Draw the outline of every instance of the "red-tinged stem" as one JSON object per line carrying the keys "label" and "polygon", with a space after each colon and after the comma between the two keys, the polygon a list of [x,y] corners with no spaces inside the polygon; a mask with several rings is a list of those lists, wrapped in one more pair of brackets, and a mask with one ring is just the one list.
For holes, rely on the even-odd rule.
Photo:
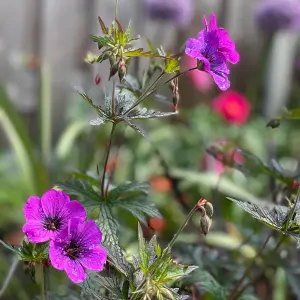
{"label": "red-tinged stem", "polygon": [[113,135],[116,125],[116,123],[113,123],[110,135],[109,143],[108,146],[105,160],[103,172],[101,184],[101,194],[104,199],[105,197],[105,184],[106,170],[108,161],[111,148]]}

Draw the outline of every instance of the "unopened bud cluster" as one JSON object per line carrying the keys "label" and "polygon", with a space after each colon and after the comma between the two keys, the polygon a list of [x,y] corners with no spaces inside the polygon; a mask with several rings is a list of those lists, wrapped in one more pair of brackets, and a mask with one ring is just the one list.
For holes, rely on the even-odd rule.
{"label": "unopened bud cluster", "polygon": [[202,214],[200,221],[200,228],[203,234],[206,235],[208,234],[212,223],[213,209],[213,205],[205,199],[201,197],[197,204],[198,209],[201,210],[201,214]]}

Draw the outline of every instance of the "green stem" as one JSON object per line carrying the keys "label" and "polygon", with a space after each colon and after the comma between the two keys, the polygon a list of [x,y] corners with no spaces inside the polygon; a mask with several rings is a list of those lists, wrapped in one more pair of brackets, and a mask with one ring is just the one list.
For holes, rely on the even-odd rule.
{"label": "green stem", "polygon": [[236,295],[238,291],[239,288],[244,281],[248,274],[248,273],[252,267],[256,259],[261,255],[265,248],[272,234],[272,231],[268,236],[264,243],[260,249],[252,260],[251,262],[244,272],[243,275],[237,283],[231,293],[228,299],[231,300],[236,299]]}
{"label": "green stem", "polygon": [[47,300],[47,291],[46,284],[47,286],[46,281],[45,266],[42,266],[41,279],[41,300]]}
{"label": "green stem", "polygon": [[[259,280],[260,277],[264,275],[264,271],[262,271],[256,278],[245,285],[243,286],[241,290],[237,292],[235,298],[238,299],[249,286],[252,285]],[[283,242],[286,236],[284,235],[283,234],[281,238],[275,247],[270,252],[271,254],[275,253]],[[263,260],[265,264],[270,259],[271,255],[270,255],[263,259]]]}
{"label": "green stem", "polygon": [[126,111],[125,111],[123,115],[125,115],[129,113],[131,111],[138,105],[147,97],[151,94],[148,95],[149,91],[153,88],[162,77],[166,74],[165,71],[162,71],[162,72],[158,77],[146,90],[138,99],[132,107],[131,107]]}
{"label": "green stem", "polygon": [[181,226],[174,236],[173,238],[168,245],[167,249],[171,250],[171,249],[175,243],[177,238],[178,238],[179,234],[181,233],[188,223],[191,218],[194,214],[199,208],[198,204],[197,203],[189,213],[185,221]]}
{"label": "green stem", "polygon": [[109,143],[105,160],[103,173],[102,177],[101,186],[101,192],[103,199],[105,196],[105,178],[107,165],[111,148],[113,135],[116,125],[116,123],[113,123],[110,135]]}

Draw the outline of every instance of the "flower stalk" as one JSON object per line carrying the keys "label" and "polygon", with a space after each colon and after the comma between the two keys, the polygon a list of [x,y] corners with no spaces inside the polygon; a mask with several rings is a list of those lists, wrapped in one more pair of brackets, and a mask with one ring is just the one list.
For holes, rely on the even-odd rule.
{"label": "flower stalk", "polygon": [[101,194],[104,199],[105,197],[105,184],[106,170],[108,162],[110,152],[112,143],[112,140],[116,125],[116,123],[113,123],[110,135],[108,147],[105,160],[103,173],[101,183]]}

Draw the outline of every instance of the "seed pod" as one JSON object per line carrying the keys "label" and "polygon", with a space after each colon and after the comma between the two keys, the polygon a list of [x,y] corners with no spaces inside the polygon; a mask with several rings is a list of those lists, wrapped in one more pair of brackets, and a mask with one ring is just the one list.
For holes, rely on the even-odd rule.
{"label": "seed pod", "polygon": [[207,214],[209,218],[212,218],[213,214],[213,206],[210,202],[206,202],[204,206],[205,210],[206,210],[206,214]]}
{"label": "seed pod", "polygon": [[118,73],[120,81],[122,81],[126,74],[127,69],[126,68],[126,64],[124,60],[121,60],[121,61],[119,65]]}
{"label": "seed pod", "polygon": [[205,236],[207,235],[210,229],[212,221],[207,215],[206,215],[202,217],[200,221],[200,228],[202,232]]}
{"label": "seed pod", "polygon": [[109,56],[110,65],[111,67],[115,65],[116,63],[116,56],[112,54]]}
{"label": "seed pod", "polygon": [[110,78],[114,76],[118,71],[119,67],[119,63],[115,63],[117,64],[112,65],[110,69],[109,79],[110,81]]}
{"label": "seed pod", "polygon": [[173,96],[172,98],[173,104],[175,111],[176,111],[178,107],[178,103],[180,99],[180,97],[178,85],[178,78],[179,77],[175,78],[170,82],[170,86],[172,90],[172,94]]}

